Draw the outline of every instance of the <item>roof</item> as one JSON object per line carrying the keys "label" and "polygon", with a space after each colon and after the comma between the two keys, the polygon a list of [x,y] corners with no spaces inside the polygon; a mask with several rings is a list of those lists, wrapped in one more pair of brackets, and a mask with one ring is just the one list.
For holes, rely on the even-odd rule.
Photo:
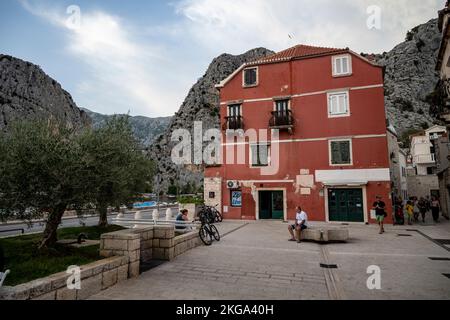
{"label": "roof", "polygon": [[398,137],[398,136],[397,132],[395,128],[392,124],[388,124],[390,125],[387,127],[387,130],[391,132],[391,133],[397,137]]}
{"label": "roof", "polygon": [[249,65],[256,64],[270,63],[272,62],[287,61],[302,58],[325,55],[340,53],[344,53],[348,52],[349,48],[341,49],[335,48],[319,47],[304,45],[298,45],[282,51],[263,58],[258,59],[249,63]]}
{"label": "roof", "polygon": [[248,62],[242,65],[234,72],[217,85],[216,86],[217,88],[221,88],[233,78],[237,74],[246,67],[250,66],[254,66],[264,64],[276,63],[302,59],[306,59],[316,57],[339,54],[344,53],[350,53],[359,57],[365,61],[373,65],[379,66],[372,61],[352,51],[348,48],[338,48],[320,47],[305,45],[300,44],[271,55]]}

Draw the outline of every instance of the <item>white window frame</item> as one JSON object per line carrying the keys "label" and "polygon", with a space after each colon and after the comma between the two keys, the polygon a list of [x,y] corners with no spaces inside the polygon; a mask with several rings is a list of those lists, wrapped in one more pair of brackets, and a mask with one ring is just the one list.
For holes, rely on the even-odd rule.
{"label": "white window frame", "polygon": [[[350,117],[350,97],[349,90],[343,90],[341,91],[335,91],[327,92],[327,108],[328,118]],[[333,114],[331,112],[331,97],[338,95],[346,95],[347,105],[347,110],[345,113],[341,113]]]}
{"label": "white window frame", "polygon": [[[344,54],[346,55],[342,55],[334,56],[332,58],[332,73],[333,77],[337,77],[348,76],[352,75],[352,56],[349,54]],[[342,72],[342,70],[339,74],[337,71],[337,62],[342,60],[343,58],[347,58],[348,64],[348,72]]]}
{"label": "white window frame", "polygon": [[[255,87],[259,85],[259,67],[257,66],[253,67],[248,67],[243,69],[242,74],[242,85],[244,88],[248,88]],[[256,83],[251,85],[246,85],[245,82],[245,71],[251,69],[256,69]]]}
{"label": "white window frame", "polygon": [[[329,165],[332,167],[352,166],[353,166],[353,154],[352,139],[350,138],[346,138],[348,139],[334,139],[328,140],[329,161]],[[346,164],[333,164],[332,161],[332,151],[331,144],[334,142],[344,142],[348,140],[349,144],[350,162]]]}
{"label": "white window frame", "polygon": [[[271,146],[269,142],[260,142],[256,143],[250,143],[249,146],[249,167],[252,168],[262,168],[269,167],[271,164]],[[253,155],[252,148],[253,146],[257,146],[258,145],[267,145],[267,149],[268,155],[267,157],[268,163],[266,166],[263,166],[253,165],[253,158],[252,153]]]}

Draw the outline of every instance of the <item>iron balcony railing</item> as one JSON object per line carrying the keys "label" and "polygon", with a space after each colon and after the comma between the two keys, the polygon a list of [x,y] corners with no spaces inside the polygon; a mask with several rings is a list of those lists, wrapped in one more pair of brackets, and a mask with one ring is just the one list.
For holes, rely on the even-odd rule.
{"label": "iron balcony railing", "polygon": [[225,117],[225,122],[223,126],[223,130],[227,130],[227,129],[231,130],[235,130],[244,129],[244,125],[243,118],[242,116],[227,116],[229,117]]}
{"label": "iron balcony railing", "polygon": [[292,115],[292,111],[290,110],[285,110],[281,111],[273,111],[271,112],[272,116],[269,122],[269,127],[273,129],[289,129],[293,128],[294,124],[294,119]]}

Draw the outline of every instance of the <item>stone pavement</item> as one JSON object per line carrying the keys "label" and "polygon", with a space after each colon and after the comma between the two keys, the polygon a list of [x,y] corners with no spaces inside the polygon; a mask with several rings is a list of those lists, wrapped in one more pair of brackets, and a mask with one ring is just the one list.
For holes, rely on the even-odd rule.
{"label": "stone pavement", "polygon": [[[349,226],[351,239],[348,243],[322,245],[304,242],[300,244],[288,241],[287,224],[279,221],[270,221],[234,222],[226,221],[219,225],[221,233],[225,235],[221,241],[213,243],[211,247],[200,246],[176,258],[144,273],[138,278],[123,282],[90,298],[93,299],[261,299],[265,300],[292,299],[450,299],[450,279],[442,274],[450,272],[450,261],[429,259],[430,257],[441,258],[450,258],[450,249],[439,245],[428,238],[439,239],[450,239],[450,223],[446,221],[437,225],[387,226],[385,235],[378,235],[377,226],[355,225]],[[367,269],[371,264],[381,267],[381,290],[369,290],[366,285],[368,276]],[[321,268],[319,263],[336,264],[338,269]],[[311,222],[313,228],[324,224]],[[422,233],[406,230],[410,229],[416,229]]]}

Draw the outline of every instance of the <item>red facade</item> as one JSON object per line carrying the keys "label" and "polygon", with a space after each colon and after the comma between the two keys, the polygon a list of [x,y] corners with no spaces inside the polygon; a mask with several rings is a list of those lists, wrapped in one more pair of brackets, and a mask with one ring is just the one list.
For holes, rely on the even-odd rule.
{"label": "red facade", "polygon": [[[225,143],[225,129],[236,126],[234,114],[229,106],[238,106],[239,119],[237,126],[245,130],[279,128],[279,161],[278,172],[273,175],[262,175],[259,167],[251,167],[251,143],[247,140],[245,147],[246,159],[245,164],[223,164],[217,167],[210,167],[205,170],[205,197],[208,203],[219,203],[225,218],[234,219],[275,219],[294,220],[296,206],[301,205],[311,221],[375,222],[370,216],[370,210],[377,194],[386,202],[390,218],[390,191],[389,166],[382,68],[347,49],[334,49],[297,46],[272,57],[245,65],[219,85],[221,122],[224,126],[223,137]],[[246,86],[244,71],[256,67],[257,82]],[[219,194],[209,193],[208,178],[221,178],[220,186],[214,185]],[[232,207],[231,193],[243,197]],[[347,70],[344,75],[332,75],[337,70]],[[272,151],[272,142],[270,137],[264,140]],[[229,147],[223,146],[223,162]],[[345,57],[345,61],[338,67],[339,57]],[[282,107],[281,99],[289,107],[280,111]],[[226,183],[230,181],[238,183],[230,188]],[[288,114],[288,118],[282,116]]]}

